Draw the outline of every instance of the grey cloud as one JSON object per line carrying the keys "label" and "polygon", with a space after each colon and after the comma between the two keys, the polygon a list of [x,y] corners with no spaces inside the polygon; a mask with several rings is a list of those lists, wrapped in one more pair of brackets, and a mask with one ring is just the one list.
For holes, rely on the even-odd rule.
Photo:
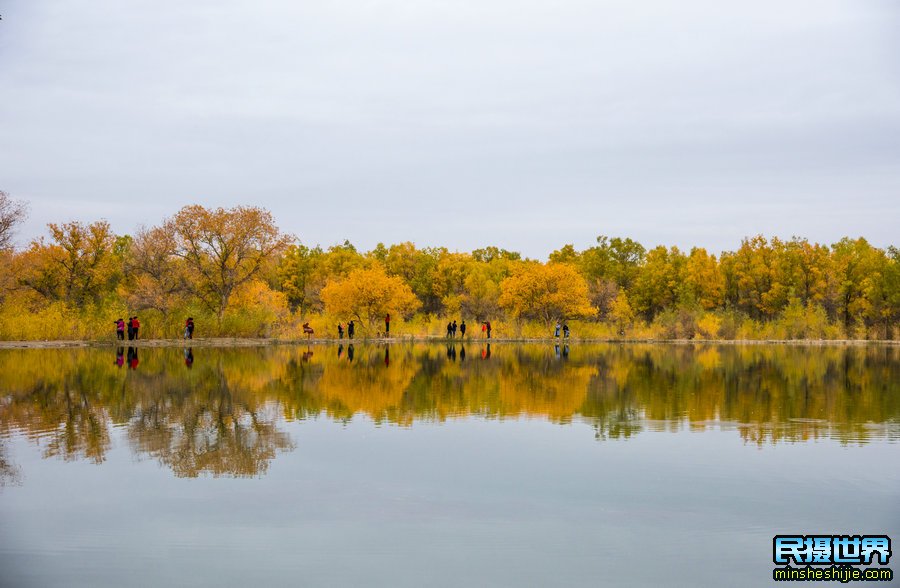
{"label": "grey cloud", "polygon": [[587,247],[598,233],[630,235],[647,244],[703,245],[713,250],[733,248],[746,233],[801,234],[828,243],[846,234],[867,236],[880,246],[895,242],[900,181],[900,86],[895,34],[899,11],[890,1],[826,0],[764,1],[739,5],[702,0],[516,2],[498,0],[441,2],[355,1],[321,3],[271,2],[27,2],[15,0],[3,4],[0,36],[0,188],[32,202],[32,216],[22,236],[39,235],[46,221],[106,217],[120,233],[160,220],[190,201],[210,205],[259,204],[272,209],[283,228],[311,243],[331,244],[347,237],[362,247],[404,240],[465,250],[491,242],[539,258],[568,241]]}

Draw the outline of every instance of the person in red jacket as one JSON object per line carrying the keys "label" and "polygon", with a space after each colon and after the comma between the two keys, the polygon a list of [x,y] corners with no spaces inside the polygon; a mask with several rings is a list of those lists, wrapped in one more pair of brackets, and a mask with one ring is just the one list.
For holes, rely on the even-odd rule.
{"label": "person in red jacket", "polygon": [[132,317],[132,327],[135,341],[139,338],[139,333],[140,323],[137,316]]}

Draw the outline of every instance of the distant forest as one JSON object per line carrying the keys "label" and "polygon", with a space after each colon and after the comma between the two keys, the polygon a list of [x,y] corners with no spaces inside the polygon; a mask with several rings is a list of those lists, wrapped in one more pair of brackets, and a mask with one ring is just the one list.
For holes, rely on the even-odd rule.
{"label": "distant forest", "polygon": [[49,223],[49,238],[34,239],[27,248],[14,249],[12,236],[27,214],[27,205],[0,191],[0,340],[112,339],[116,318],[140,316],[143,338],[179,338],[186,316],[194,317],[198,336],[299,337],[302,323],[310,323],[317,337],[335,337],[338,323],[354,320],[362,337],[376,336],[384,330],[384,316],[391,314],[391,336],[444,336],[447,322],[468,320],[470,336],[481,336],[479,324],[490,320],[497,338],[549,337],[558,321],[570,326],[573,338],[708,339],[895,339],[900,333],[900,249],[874,247],[862,236],[822,245],[797,236],[789,240],[750,235],[733,250],[716,255],[696,246],[688,251],[662,245],[649,249],[631,238],[599,236],[595,245],[579,251],[570,243],[551,253],[546,261],[524,259],[519,253],[492,246],[456,253],[443,247],[419,248],[408,242],[359,251],[348,241],[327,248],[304,245],[297,237],[283,233],[268,210],[250,206],[211,209],[196,205],[186,206],[157,226],[142,228],[132,235],[115,235],[106,221]]}

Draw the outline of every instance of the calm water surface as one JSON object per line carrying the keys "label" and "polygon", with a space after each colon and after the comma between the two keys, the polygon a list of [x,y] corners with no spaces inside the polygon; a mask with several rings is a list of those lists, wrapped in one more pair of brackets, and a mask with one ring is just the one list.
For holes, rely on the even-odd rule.
{"label": "calm water surface", "polygon": [[677,345],[469,345],[434,344],[293,347],[0,350],[0,586],[437,586],[674,585],[757,586],[771,584],[772,535],[780,533],[886,533],[900,540],[900,348]]}

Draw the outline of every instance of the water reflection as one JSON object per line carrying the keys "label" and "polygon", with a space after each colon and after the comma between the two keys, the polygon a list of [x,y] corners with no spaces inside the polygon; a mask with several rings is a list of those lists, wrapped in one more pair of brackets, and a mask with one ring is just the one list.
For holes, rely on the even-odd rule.
{"label": "water reflection", "polygon": [[133,370],[136,370],[139,364],[139,360],[138,355],[137,348],[133,347],[128,347],[128,356],[127,354],[128,367]]}
{"label": "water reflection", "polygon": [[5,445],[4,439],[0,436],[0,487],[10,485],[15,485],[21,483],[21,474],[19,466],[13,462],[9,455]]}
{"label": "water reflection", "polygon": [[[235,349],[203,349],[195,362],[193,349],[141,349],[140,370],[137,347],[127,347],[127,370],[122,370],[124,349],[8,350],[0,352],[0,434],[22,433],[38,443],[45,456],[102,462],[111,444],[111,426],[120,425],[136,454],[156,459],[179,476],[215,475],[248,476],[263,474],[277,453],[293,448],[292,440],[280,428],[282,421],[324,415],[344,421],[362,413],[376,422],[408,426],[417,421],[472,416],[492,418],[540,417],[560,424],[578,420],[593,425],[597,440],[627,438],[646,430],[700,430],[712,426],[732,428],[745,440],[755,443],[794,442],[825,436],[859,444],[875,438],[897,439],[900,428],[900,351],[897,347],[700,346],[680,345],[519,345],[481,346],[481,361],[465,362],[465,347],[428,345],[362,346],[355,350],[353,344],[333,350],[285,346]],[[14,480],[16,468],[0,445],[0,479]]]}

